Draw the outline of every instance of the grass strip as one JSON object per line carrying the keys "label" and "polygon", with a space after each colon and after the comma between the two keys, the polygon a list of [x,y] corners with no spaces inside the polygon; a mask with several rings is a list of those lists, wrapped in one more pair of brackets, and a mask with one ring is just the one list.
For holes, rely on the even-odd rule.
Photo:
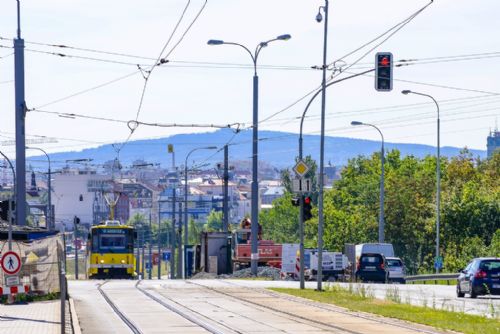
{"label": "grass strip", "polygon": [[492,319],[480,316],[472,315],[456,312],[441,310],[398,303],[392,301],[376,299],[367,295],[363,295],[338,287],[325,291],[320,292],[309,289],[302,290],[296,289],[272,288],[271,290],[296,296],[324,303],[332,304],[343,307],[352,311],[360,311],[412,322],[431,326],[439,329],[452,330],[468,334],[475,334],[479,333],[486,334],[500,333],[500,321],[497,319]]}

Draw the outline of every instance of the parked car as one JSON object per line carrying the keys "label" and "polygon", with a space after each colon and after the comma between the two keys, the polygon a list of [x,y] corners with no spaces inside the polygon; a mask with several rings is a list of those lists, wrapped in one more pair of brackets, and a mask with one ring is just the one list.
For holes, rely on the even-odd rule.
{"label": "parked car", "polygon": [[381,254],[375,253],[366,253],[361,255],[357,264],[356,279],[362,281],[367,281],[380,282],[384,283],[388,282],[389,276],[389,272],[387,262],[385,256]]}
{"label": "parked car", "polygon": [[457,282],[457,297],[463,297],[466,293],[470,295],[471,298],[475,298],[480,295],[484,295],[488,294],[495,295],[500,295],[500,258],[492,258],[474,258],[460,273]]}
{"label": "parked car", "polygon": [[401,259],[397,257],[386,257],[386,259],[389,271],[389,281],[392,282],[397,282],[403,284],[406,282],[405,277],[406,274],[404,265]]}

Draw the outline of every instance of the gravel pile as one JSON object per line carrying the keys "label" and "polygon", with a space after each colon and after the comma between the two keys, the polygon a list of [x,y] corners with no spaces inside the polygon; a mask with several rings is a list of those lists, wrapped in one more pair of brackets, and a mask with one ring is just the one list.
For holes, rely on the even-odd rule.
{"label": "gravel pile", "polygon": [[[252,278],[251,268],[245,268],[237,271],[232,274],[224,274],[218,275],[202,272],[198,273],[191,278],[195,279],[211,279],[220,278],[224,279],[239,278]],[[258,267],[257,277],[268,278],[272,280],[281,280],[280,273],[280,269],[269,267]]]}

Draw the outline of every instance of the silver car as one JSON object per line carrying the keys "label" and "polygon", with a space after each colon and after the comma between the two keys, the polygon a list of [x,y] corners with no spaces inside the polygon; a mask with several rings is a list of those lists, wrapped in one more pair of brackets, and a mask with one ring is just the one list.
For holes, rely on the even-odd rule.
{"label": "silver car", "polygon": [[397,283],[405,284],[405,268],[403,263],[401,259],[397,257],[388,257],[386,258],[389,271],[389,282],[399,282]]}

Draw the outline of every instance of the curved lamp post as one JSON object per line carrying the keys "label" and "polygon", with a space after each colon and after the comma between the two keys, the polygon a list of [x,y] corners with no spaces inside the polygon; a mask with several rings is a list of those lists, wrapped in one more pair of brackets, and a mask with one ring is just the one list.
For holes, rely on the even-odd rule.
{"label": "curved lamp post", "polygon": [[10,201],[9,199],[9,212],[8,239],[8,250],[11,251],[12,249],[12,208],[10,203],[12,203],[12,198],[15,199],[16,197],[16,175],[15,170],[9,158],[1,151],[0,150],[0,155],[2,155],[4,159],[8,162],[13,174],[13,195],[11,199]]}
{"label": "curved lamp post", "polygon": [[245,46],[241,44],[233,42],[225,42],[221,40],[209,40],[207,44],[210,45],[234,45],[243,48],[250,56],[254,65],[253,88],[253,141],[252,164],[252,187],[251,210],[251,269],[252,275],[257,275],[257,268],[259,256],[258,253],[257,237],[258,233],[258,200],[259,196],[258,177],[258,86],[257,63],[258,57],[262,49],[268,46],[269,43],[276,41],[288,41],[292,36],[288,34],[284,34],[272,39],[262,42],[257,45],[254,54]]}
{"label": "curved lamp post", "polygon": [[[436,106],[437,110],[437,156],[436,169],[437,183],[436,206],[436,257],[435,261],[437,262],[439,258],[440,254],[439,246],[440,236],[440,174],[440,111],[438,102],[430,95],[409,90],[403,90],[401,93],[405,95],[412,94],[428,97],[428,98],[432,99]],[[436,273],[439,273],[440,267],[435,264]]]}
{"label": "curved lamp post", "polygon": [[54,230],[55,227],[53,223],[52,209],[51,196],[51,161],[49,156],[46,152],[46,151],[40,148],[34,147],[26,147],[26,149],[31,149],[38,150],[44,153],[47,158],[48,162],[48,185],[47,183],[48,189],[48,208],[47,210],[48,222],[47,226],[49,230]]}
{"label": "curved lamp post", "polygon": [[381,167],[380,190],[380,205],[379,216],[378,239],[378,243],[385,243],[385,234],[384,230],[385,226],[384,217],[384,164],[385,160],[384,145],[384,137],[380,129],[376,126],[372,124],[356,121],[352,121],[351,124],[353,126],[369,126],[374,128],[378,131],[381,136],[382,141],[381,148]]}
{"label": "curved lamp post", "polygon": [[[214,146],[208,146],[206,147],[201,147],[192,149],[187,155],[185,159],[184,172],[184,249],[188,243],[188,203],[187,205],[188,197],[188,170],[187,165],[189,157],[192,153],[198,150],[213,150],[218,148]],[[186,274],[185,256],[179,254],[182,259],[183,267],[182,273],[184,279],[187,273]],[[182,246],[178,248],[182,250]]]}

